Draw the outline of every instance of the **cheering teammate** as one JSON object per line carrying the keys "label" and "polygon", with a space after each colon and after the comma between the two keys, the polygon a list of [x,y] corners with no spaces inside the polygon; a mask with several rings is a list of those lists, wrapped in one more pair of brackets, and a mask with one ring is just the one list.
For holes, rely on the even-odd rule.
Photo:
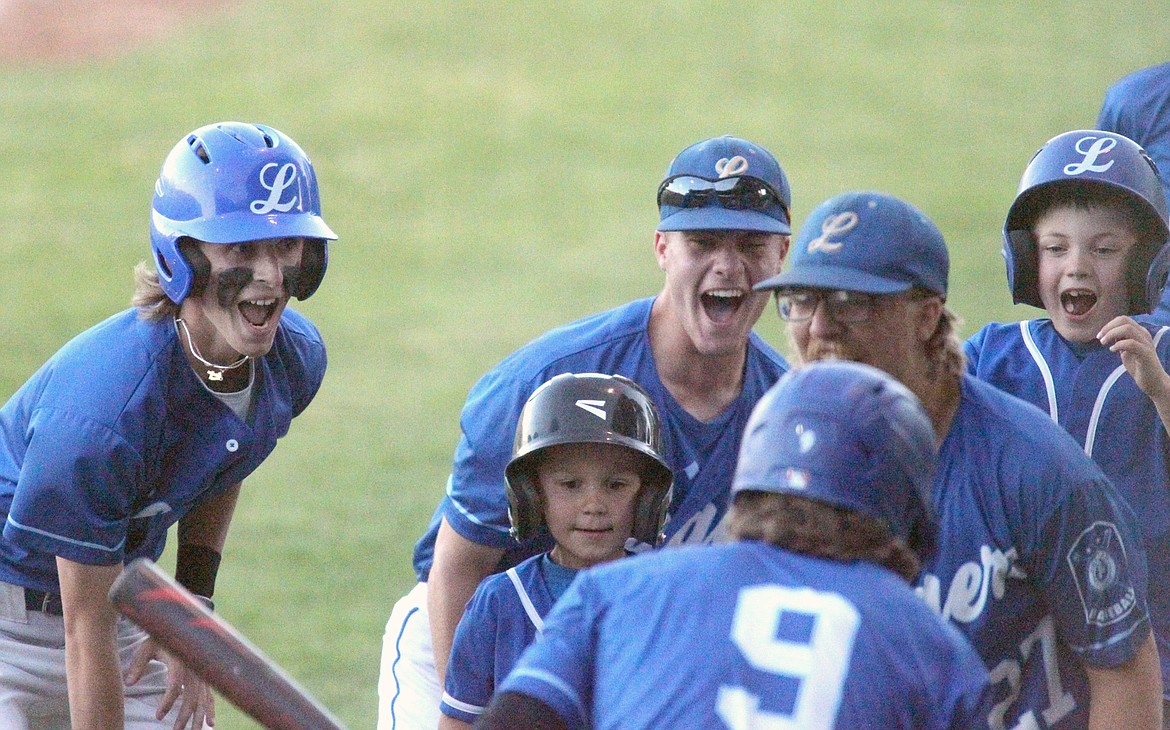
{"label": "cheering teammate", "polygon": [[511,431],[526,400],[540,384],[565,371],[623,374],[648,391],[662,419],[664,458],[675,474],[674,494],[665,531],[667,545],[708,542],[721,534],[736,451],[750,409],[787,368],[782,358],[751,331],[767,303],[767,296],[752,292],[753,285],[779,272],[788,245],[790,192],[786,176],[772,155],[759,146],[735,137],[718,137],[685,148],[670,165],[658,193],[660,220],[653,250],[666,279],[658,297],[641,299],[553,330],[508,357],[473,386],[461,415],[462,432],[446,494],[414,552],[419,584],[395,606],[385,632],[379,686],[379,730],[437,727],[442,683],[455,627],[480,580],[550,548],[547,537],[518,544],[510,537],[503,473],[511,454]]}
{"label": "cheering teammate", "polygon": [[955,316],[945,308],[949,259],[941,232],[920,210],[886,194],[864,192],[844,194],[824,202],[809,216],[792,251],[790,269],[758,287],[776,291],[779,311],[803,362],[835,357],[867,363],[889,372],[918,395],[933,422],[941,452],[933,496],[940,515],[939,551],[925,566],[919,589],[926,601],[967,635],[990,671],[995,696],[988,720],[992,728],[1104,728],[1156,730],[1161,712],[1158,659],[1146,608],[1146,565],[1135,516],[1106,477],[1065,432],[1035,408],[964,373],[962,346],[954,333]]}
{"label": "cheering teammate", "polygon": [[561,374],[539,387],[527,402],[517,424],[514,454],[505,471],[513,535],[520,541],[546,531],[556,540],[552,550],[486,579],[477,590],[458,626],[446,675],[440,723],[441,730],[465,728],[481,714],[495,690],[543,626],[543,619],[580,570],[624,556],[629,537],[656,546],[670,500],[672,474],[660,455],[662,447],[659,419],[647,393],[626,377],[595,374]]}
{"label": "cheering teammate", "polygon": [[315,395],[325,374],[326,352],[316,327],[286,306],[291,297],[308,298],[323,279],[331,231],[320,216],[317,183],[309,159],[291,138],[269,127],[229,122],[205,126],[183,137],[164,161],[152,204],[151,239],[157,272],[141,264],[136,270],[135,307],[94,326],[63,347],[0,410],[0,505],[5,519],[0,545],[0,713],[5,728],[200,728],[215,720],[210,692],[204,684],[115,611],[106,594],[125,563],[139,557],[160,558],[169,526],[178,523],[177,580],[210,603],[221,553],[242,480],[260,465]]}
{"label": "cheering teammate", "polygon": [[1167,203],[1154,166],[1141,147],[1124,136],[1092,130],[1066,132],[1048,141],[1029,163],[1004,223],[1004,249],[1013,301],[1045,308],[1049,318],[986,326],[966,343],[970,373],[1041,408],[1083,445],[1137,514],[1148,558],[1149,585],[1161,587],[1148,595],[1150,616],[1161,659],[1163,686],[1170,684],[1170,576],[1170,377],[1165,369],[1170,362],[1170,327],[1139,323],[1129,316],[1147,313],[1159,300],[1161,284],[1148,288],[1146,278],[1152,261],[1167,239]]}
{"label": "cheering teammate", "polygon": [[957,631],[940,621],[906,584],[919,572],[919,559],[932,553],[937,528],[929,499],[936,456],[931,422],[909,390],[876,369],[852,363],[813,364],[785,376],[760,402],[747,426],[734,479],[730,529],[737,543],[664,552],[598,567],[580,575],[548,617],[544,632],[507,679],[478,728],[593,728],[597,730],[749,728],[976,728],[986,715],[987,673],[975,652]]}

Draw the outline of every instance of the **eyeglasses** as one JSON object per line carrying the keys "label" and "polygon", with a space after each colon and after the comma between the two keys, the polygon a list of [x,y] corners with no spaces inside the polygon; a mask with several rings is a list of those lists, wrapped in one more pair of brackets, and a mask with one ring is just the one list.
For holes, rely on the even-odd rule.
{"label": "eyeglasses", "polygon": [[659,187],[657,199],[658,205],[685,208],[703,207],[716,204],[727,209],[764,211],[773,206],[779,206],[788,217],[788,209],[783,199],[773,187],[761,179],[749,176],[730,177],[716,180],[684,175],[666,179]]}
{"label": "eyeglasses", "polygon": [[780,293],[776,296],[777,309],[781,319],[790,322],[802,322],[812,318],[818,306],[823,303],[827,317],[840,323],[855,323],[867,320],[877,304],[884,299],[890,299],[889,295],[878,295],[842,290],[807,289]]}

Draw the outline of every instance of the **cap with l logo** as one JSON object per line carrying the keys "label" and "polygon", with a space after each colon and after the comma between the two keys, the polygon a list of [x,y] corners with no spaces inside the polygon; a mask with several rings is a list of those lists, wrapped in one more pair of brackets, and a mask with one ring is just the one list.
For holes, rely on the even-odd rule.
{"label": "cap with l logo", "polygon": [[917,208],[895,197],[880,192],[862,191],[843,194],[825,201],[808,216],[791,248],[787,270],[757,285],[755,290],[781,290],[797,288],[817,288],[893,295],[916,287],[945,296],[948,282],[949,257],[943,236],[935,224]]}
{"label": "cap with l logo", "polygon": [[762,210],[723,207],[718,205],[685,208],[668,205],[660,205],[659,231],[706,230],[744,230],[787,234],[791,232],[788,210],[791,204],[791,192],[786,175],[775,157],[766,149],[746,140],[731,136],[721,136],[695,143],[682,150],[671,162],[664,176],[664,180],[686,176],[712,181],[738,177],[751,177],[762,181],[774,191],[780,203]]}

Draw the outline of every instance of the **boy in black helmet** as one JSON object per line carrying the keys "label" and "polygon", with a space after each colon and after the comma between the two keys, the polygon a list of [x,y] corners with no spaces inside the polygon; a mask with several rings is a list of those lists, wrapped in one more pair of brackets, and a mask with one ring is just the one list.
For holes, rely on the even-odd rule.
{"label": "boy in black helmet", "polygon": [[517,425],[513,456],[505,471],[513,535],[521,541],[545,530],[556,540],[553,548],[483,582],[471,599],[456,632],[441,705],[440,729],[468,728],[482,712],[495,689],[543,627],[543,618],[580,570],[624,556],[628,538],[651,544],[658,543],[670,496],[672,474],[662,458],[659,418],[646,392],[626,377],[598,374],[560,374],[530,395]]}

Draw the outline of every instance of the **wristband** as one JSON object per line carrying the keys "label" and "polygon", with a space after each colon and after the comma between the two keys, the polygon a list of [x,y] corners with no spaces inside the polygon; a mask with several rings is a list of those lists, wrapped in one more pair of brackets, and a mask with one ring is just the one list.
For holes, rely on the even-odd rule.
{"label": "wristband", "polygon": [[197,595],[209,598],[214,594],[215,582],[221,557],[217,551],[204,545],[180,543],[178,547],[175,578],[178,583]]}

